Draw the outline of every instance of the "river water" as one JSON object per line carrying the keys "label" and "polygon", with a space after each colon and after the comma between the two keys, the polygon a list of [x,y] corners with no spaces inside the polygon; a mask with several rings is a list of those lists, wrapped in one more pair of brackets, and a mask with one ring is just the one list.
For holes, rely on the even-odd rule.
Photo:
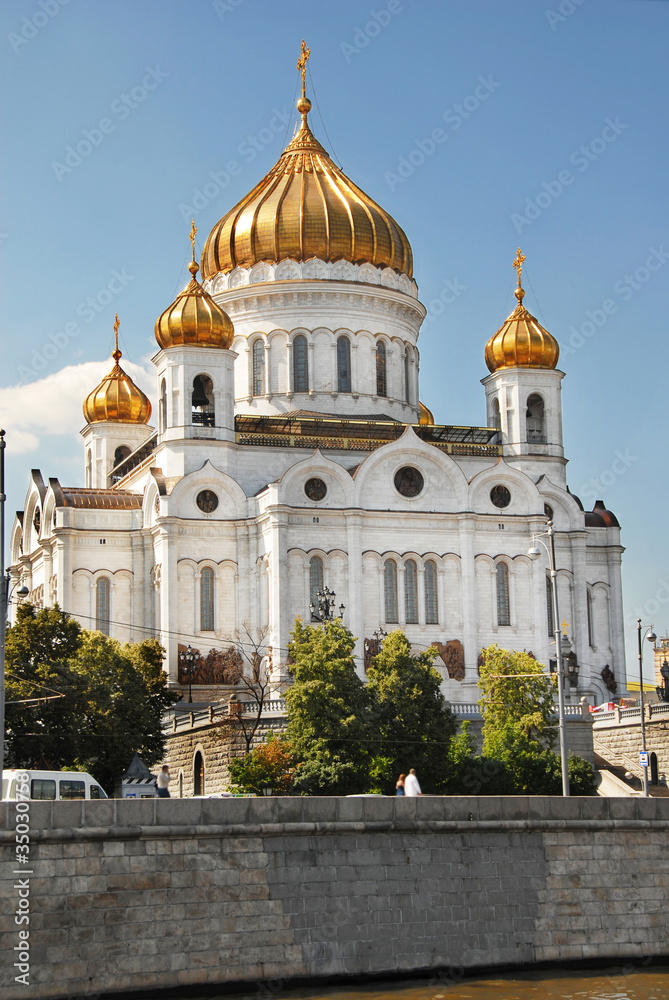
{"label": "river water", "polygon": [[669,1000],[669,967],[654,967],[649,969],[622,962],[599,970],[574,973],[562,970],[522,973],[486,978],[463,978],[445,973],[443,977],[359,986],[285,990],[276,982],[258,983],[257,988],[249,989],[241,996],[266,1000]]}

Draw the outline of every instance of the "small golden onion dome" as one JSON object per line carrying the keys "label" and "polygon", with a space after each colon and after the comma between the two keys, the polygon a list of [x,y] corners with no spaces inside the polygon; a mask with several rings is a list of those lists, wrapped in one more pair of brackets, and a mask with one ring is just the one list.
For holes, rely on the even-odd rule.
{"label": "small golden onion dome", "polygon": [[419,425],[434,425],[435,423],[434,417],[432,413],[423,403],[419,401]]}
{"label": "small golden onion dome", "polygon": [[485,349],[485,362],[491,373],[503,368],[517,367],[555,369],[559,358],[559,346],[557,341],[529,312],[523,305],[524,291],[521,285],[522,262],[526,259],[519,250],[514,266],[518,272],[518,286],[514,293],[519,304],[497,332],[488,342]]}
{"label": "small golden onion dome", "polygon": [[205,244],[201,260],[203,278],[232,271],[235,267],[249,267],[261,261],[277,262],[289,258],[300,261],[316,258],[329,262],[344,260],[357,264],[368,262],[379,268],[388,267],[412,277],[412,250],[405,233],[389,214],[351,181],[335,164],[310,130],[307,118],[312,103],[303,94],[296,104],[302,116],[300,129],[269,173],[233,208],[214,226]]}
{"label": "small golden onion dome", "polygon": [[122,355],[117,343],[116,348],[112,355],[115,363],[111,371],[86,398],[83,405],[83,413],[88,424],[104,421],[110,421],[126,423],[147,424],[151,415],[151,404],[148,398],[134,383],[118,363]]}
{"label": "small golden onion dome", "polygon": [[154,333],[157,343],[163,349],[181,345],[229,349],[233,341],[234,331],[232,321],[226,312],[220,308],[197,280],[196,275],[199,267],[194,258],[188,267],[193,279],[156,321]]}

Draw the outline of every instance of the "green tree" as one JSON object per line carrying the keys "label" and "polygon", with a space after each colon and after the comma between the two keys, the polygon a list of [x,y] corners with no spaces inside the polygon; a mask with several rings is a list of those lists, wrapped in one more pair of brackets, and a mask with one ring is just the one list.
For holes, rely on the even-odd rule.
{"label": "green tree", "polygon": [[555,741],[555,710],[554,706],[555,686],[551,677],[544,672],[544,667],[528,653],[508,651],[493,645],[482,650],[479,685],[481,693],[480,705],[483,716],[483,754],[487,756],[499,733],[511,724],[515,726],[531,740],[551,747]]}
{"label": "green tree", "polygon": [[277,737],[275,733],[270,733],[262,744],[243,757],[234,759],[229,764],[229,771],[233,785],[241,791],[247,793],[264,794],[264,790],[269,787],[274,795],[288,793],[293,781],[294,773],[292,747],[288,741]]}
{"label": "green tree", "polygon": [[[560,756],[553,751],[557,733],[557,715],[554,702],[555,686],[552,678],[544,672],[544,668],[530,654],[504,650],[494,645],[483,650],[480,671],[481,708],[483,716],[483,759],[500,763],[512,781],[514,794],[559,795],[562,789]],[[593,767],[582,758],[569,754],[570,792],[575,795],[592,795],[596,793],[596,781]]]}
{"label": "green tree", "polygon": [[374,659],[368,671],[368,693],[371,708],[370,723],[374,743],[372,766],[373,788],[384,793],[393,793],[398,774],[415,767],[424,792],[437,792],[444,786],[448,776],[447,757],[450,740],[456,729],[455,716],[445,705],[441,689],[442,678],[432,664],[437,652],[433,647],[412,656],[410,642],[401,630],[396,630],[385,638],[380,652]]}
{"label": "green tree", "polygon": [[515,794],[515,781],[502,760],[477,755],[475,742],[471,733],[471,722],[463,721],[460,732],[451,739],[447,755],[448,775],[444,791],[448,794],[457,795],[486,795]]}
{"label": "green tree", "polygon": [[[164,710],[178,697],[167,689],[167,678],[162,668],[163,649],[155,640],[123,645],[101,633],[85,631],[57,607],[38,610],[30,605],[19,606],[16,623],[7,632],[7,757],[10,766],[48,765],[54,769],[71,768],[90,771],[109,793],[113,788],[114,780],[123,772],[137,751],[149,767],[163,757],[164,749],[161,718]],[[36,698],[52,699],[35,703]]]}
{"label": "green tree", "polygon": [[352,653],[356,639],[338,618],[317,626],[306,625],[297,618],[289,647],[291,661],[289,667],[295,682],[286,693],[289,720],[286,735],[292,746],[295,759],[299,763],[294,782],[295,791],[318,795],[355,793],[368,790],[369,778],[368,713],[368,699],[364,684],[356,673]]}

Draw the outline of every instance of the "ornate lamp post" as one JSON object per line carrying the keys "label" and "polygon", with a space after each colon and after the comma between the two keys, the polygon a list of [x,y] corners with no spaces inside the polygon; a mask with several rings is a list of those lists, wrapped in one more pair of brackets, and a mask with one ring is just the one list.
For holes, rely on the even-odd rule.
{"label": "ornate lamp post", "polygon": [[[642,655],[642,620],[637,618],[638,650],[640,693],[641,727],[641,734],[642,744],[640,761],[643,769],[643,793],[645,797],[649,797],[648,762],[648,753],[646,745],[645,714],[643,676]],[[646,628],[645,636],[649,642],[655,643],[657,637],[651,625]]]}
{"label": "ornate lamp post", "polygon": [[[537,535],[533,536],[533,542],[540,542],[547,552],[549,557],[554,633],[555,637],[558,685],[559,738],[561,762],[563,796],[570,796],[569,784],[564,697],[564,667],[562,651],[562,635],[559,620],[557,577],[553,523],[548,519],[546,534],[548,538],[548,545]],[[541,551],[535,544],[528,551],[529,558],[536,559],[541,555]]]}
{"label": "ornate lamp post", "polygon": [[191,645],[188,643],[187,650],[179,652],[179,661],[182,666],[185,666],[188,673],[188,703],[192,703],[192,678],[194,666],[200,663],[201,657],[200,653],[192,650]]}
{"label": "ornate lamp post", "polygon": [[332,621],[336,617],[343,618],[345,607],[342,603],[339,608],[339,614],[335,616],[336,593],[325,587],[317,592],[317,603],[310,602],[311,622],[319,622]]}

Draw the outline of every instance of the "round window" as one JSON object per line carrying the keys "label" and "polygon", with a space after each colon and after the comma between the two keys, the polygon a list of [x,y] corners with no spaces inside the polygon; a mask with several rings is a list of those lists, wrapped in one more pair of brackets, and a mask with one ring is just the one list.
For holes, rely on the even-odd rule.
{"label": "round window", "polygon": [[304,488],[306,496],[311,500],[315,502],[323,500],[327,493],[327,485],[319,478],[310,478],[305,484]]}
{"label": "round window", "polygon": [[217,509],[219,502],[217,495],[211,490],[203,490],[197,495],[196,502],[199,509],[204,513],[212,513]]}
{"label": "round window", "polygon": [[417,496],[422,492],[424,485],[424,479],[420,471],[412,467],[407,466],[399,469],[394,478],[394,485],[398,492],[403,496],[411,498]]}
{"label": "round window", "polygon": [[502,484],[498,484],[491,489],[490,498],[494,506],[501,509],[507,507],[511,501],[511,494],[508,488]]}

